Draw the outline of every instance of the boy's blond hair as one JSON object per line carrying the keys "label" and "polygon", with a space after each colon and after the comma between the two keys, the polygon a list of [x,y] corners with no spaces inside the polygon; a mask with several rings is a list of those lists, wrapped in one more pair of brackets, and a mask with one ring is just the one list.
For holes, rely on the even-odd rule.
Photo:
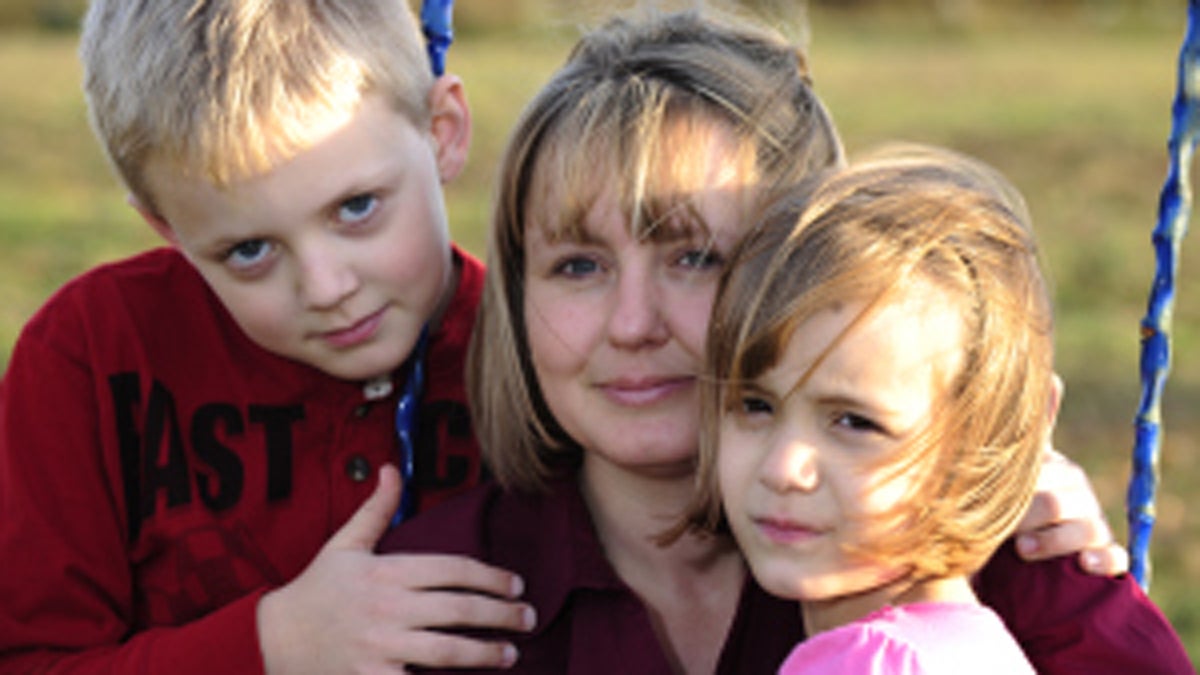
{"label": "boy's blond hair", "polygon": [[926,427],[902,451],[874,466],[888,476],[913,475],[912,487],[894,509],[863,522],[862,544],[849,552],[911,568],[916,579],[969,574],[981,567],[1013,529],[1031,501],[1053,413],[1053,346],[1051,305],[1024,204],[1011,185],[987,166],[961,155],[940,149],[894,145],[849,168],[809,182],[769,210],[735,256],[722,281],[709,332],[698,496],[691,512],[692,523],[715,530],[723,526],[716,472],[718,428],[721,418],[741,400],[741,389],[779,362],[799,326],[826,307],[862,300],[867,305],[845,330],[850,332],[870,314],[917,284],[935,287],[962,317],[961,367],[950,377]]}
{"label": "boy's blond hair", "polygon": [[550,237],[579,238],[584,215],[602,192],[612,190],[635,238],[679,236],[679,228],[706,227],[695,215],[692,192],[706,188],[694,161],[714,132],[723,132],[731,147],[730,166],[744,182],[743,197],[751,201],[816,170],[842,162],[842,149],[831,118],[812,89],[803,53],[783,36],[729,15],[694,10],[615,19],[584,36],[559,71],[524,110],[502,160],[499,189],[489,240],[487,280],[468,360],[468,383],[474,427],[495,476],[504,486],[533,492],[545,487],[545,480],[580,458],[580,449],[557,425],[542,396],[530,358],[524,313],[525,242],[530,221],[557,224]]}
{"label": "boy's blond hair", "polygon": [[155,207],[145,175],[149,162],[161,162],[185,176],[206,179],[218,186],[265,171],[310,145],[317,138],[348,119],[366,93],[382,95],[419,126],[427,122],[427,95],[433,82],[420,30],[406,0],[93,0],[84,20],[80,51],[91,122],[114,167],[133,194],[149,208]]}

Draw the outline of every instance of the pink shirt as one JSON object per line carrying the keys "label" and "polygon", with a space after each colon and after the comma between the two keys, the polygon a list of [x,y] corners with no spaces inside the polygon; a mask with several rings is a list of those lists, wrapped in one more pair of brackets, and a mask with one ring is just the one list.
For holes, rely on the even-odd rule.
{"label": "pink shirt", "polygon": [[947,675],[969,672],[975,675],[1033,675],[1035,671],[1023,654],[1020,647],[996,614],[985,606],[965,603],[917,603],[894,607],[885,607],[857,621],[813,636],[796,646],[780,668],[780,674],[863,675],[875,674],[898,675]]}

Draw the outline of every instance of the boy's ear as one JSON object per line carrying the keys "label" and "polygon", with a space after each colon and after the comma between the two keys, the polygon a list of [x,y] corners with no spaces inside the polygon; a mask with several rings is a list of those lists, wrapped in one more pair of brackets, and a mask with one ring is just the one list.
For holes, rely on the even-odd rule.
{"label": "boy's ear", "polygon": [[145,204],[135,195],[131,193],[126,196],[127,203],[142,217],[144,221],[172,246],[178,248],[179,244],[178,238],[168,222]]}
{"label": "boy's ear", "polygon": [[443,75],[436,80],[430,94],[431,134],[435,144],[436,157],[441,181],[445,183],[457,177],[464,167],[468,153],[471,135],[471,119],[462,82],[456,75]]}

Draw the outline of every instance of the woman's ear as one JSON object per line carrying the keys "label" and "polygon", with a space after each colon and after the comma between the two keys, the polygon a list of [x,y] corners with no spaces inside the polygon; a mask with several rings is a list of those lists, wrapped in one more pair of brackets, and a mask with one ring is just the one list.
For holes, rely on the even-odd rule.
{"label": "woman's ear", "polygon": [[464,88],[461,79],[453,75],[443,75],[436,80],[429,96],[429,108],[431,112],[431,135],[435,145],[435,150],[440,179],[443,183],[450,182],[459,175],[465,165],[469,149],[471,134],[471,119]]}
{"label": "woman's ear", "polygon": [[156,232],[173,247],[178,248],[179,244],[178,238],[168,222],[150,208],[135,195],[131,193],[126,198],[127,202],[142,218]]}

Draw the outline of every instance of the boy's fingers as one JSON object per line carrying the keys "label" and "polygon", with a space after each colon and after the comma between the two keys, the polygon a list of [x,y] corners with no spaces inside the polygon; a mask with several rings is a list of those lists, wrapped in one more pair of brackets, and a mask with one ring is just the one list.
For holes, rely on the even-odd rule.
{"label": "boy's fingers", "polygon": [[486,594],[505,599],[515,599],[524,593],[524,583],[521,577],[509,571],[460,555],[411,553],[392,553],[381,556],[377,559],[387,566],[387,571],[380,571],[378,575],[388,583],[413,589],[454,589]]}
{"label": "boy's fingers", "polygon": [[444,591],[431,591],[422,595],[419,599],[409,603],[404,619],[406,623],[423,629],[470,628],[520,632],[528,632],[536,626],[537,618],[533,607],[525,603],[497,598],[472,592]]}
{"label": "boy's fingers", "polygon": [[372,550],[389,525],[392,517],[399,505],[401,489],[399,475],[395,467],[390,465],[385,465],[380,469],[376,489],[343,526],[327,541],[326,548],[366,550]]}
{"label": "boy's fingers", "polygon": [[519,657],[518,651],[510,642],[488,641],[428,631],[414,633],[410,644],[405,646],[405,653],[410,655],[407,664],[417,664],[430,668],[465,668],[506,669],[514,665]]}

